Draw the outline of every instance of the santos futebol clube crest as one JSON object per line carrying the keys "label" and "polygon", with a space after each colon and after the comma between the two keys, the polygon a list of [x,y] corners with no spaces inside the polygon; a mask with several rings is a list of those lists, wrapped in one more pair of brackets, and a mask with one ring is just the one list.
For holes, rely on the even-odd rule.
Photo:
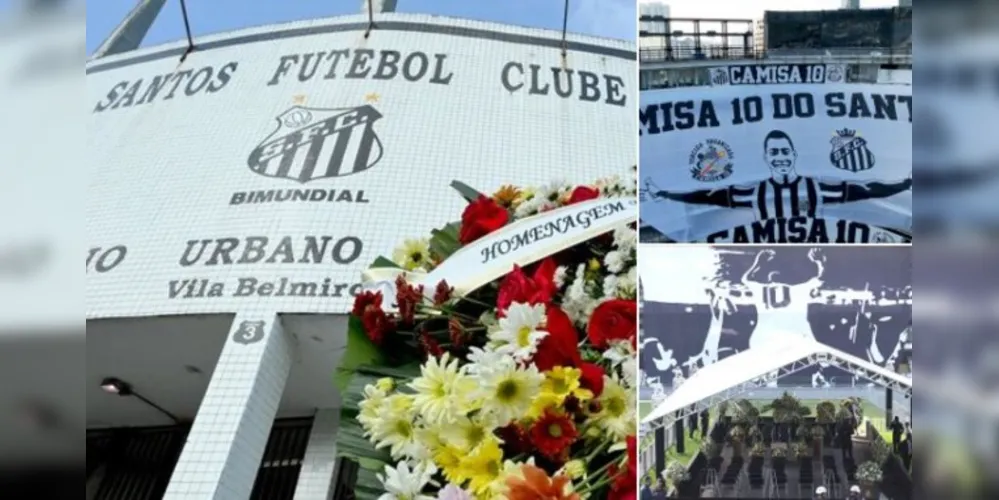
{"label": "santos futebol clube crest", "polygon": [[850,129],[841,129],[836,131],[836,135],[831,139],[832,149],[830,156],[830,160],[833,166],[838,169],[853,172],[858,172],[872,169],[875,165],[875,156],[869,149],[867,141],[854,130]]}
{"label": "santos futebol clube crest", "polygon": [[382,116],[371,104],[352,108],[323,109],[294,106],[277,117],[278,127],[258,146],[252,151],[248,159],[248,165],[253,172],[265,176],[293,180],[303,184],[318,179],[347,176],[367,170],[377,164],[383,154],[382,145],[373,127]]}

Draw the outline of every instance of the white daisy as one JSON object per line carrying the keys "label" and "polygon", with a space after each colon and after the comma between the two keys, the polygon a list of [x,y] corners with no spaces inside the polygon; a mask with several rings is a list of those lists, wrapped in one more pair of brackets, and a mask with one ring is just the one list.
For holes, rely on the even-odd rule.
{"label": "white daisy", "polygon": [[469,375],[478,376],[480,377],[494,370],[503,369],[508,365],[514,365],[515,361],[510,357],[489,348],[471,347],[469,352],[466,358],[469,363],[465,367]]}
{"label": "white daisy", "polygon": [[536,351],[538,343],[548,334],[540,329],[546,317],[544,305],[532,305],[517,303],[512,303],[506,312],[506,316],[500,319],[497,328],[490,332],[490,341],[495,347],[497,352],[509,355],[520,362],[529,359]]}
{"label": "white daisy", "polygon": [[411,470],[407,463],[401,462],[394,468],[389,465],[385,465],[384,474],[377,474],[378,478],[387,491],[380,496],[378,500],[435,500],[432,496],[422,494],[422,491],[437,470],[432,464],[420,465],[416,466]]}
{"label": "white daisy", "polygon": [[622,379],[625,385],[630,388],[637,387],[638,369],[637,358],[633,356],[621,363],[620,368],[622,375]]}
{"label": "white daisy", "polygon": [[619,280],[617,276],[613,275],[609,275],[604,277],[603,284],[603,290],[602,292],[604,297],[617,297],[618,293],[618,288]]}
{"label": "white daisy", "polygon": [[413,396],[404,394],[395,394],[386,398],[380,407],[377,417],[371,422],[371,438],[377,449],[388,448],[392,457],[397,459],[414,456],[414,452],[420,447],[417,437],[418,428],[414,422]]}
{"label": "white daisy", "polygon": [[553,280],[556,286],[560,289],[565,286],[566,282],[567,275],[568,269],[564,266],[558,266],[554,274]]}
{"label": "white daisy", "polygon": [[413,405],[416,413],[421,415],[431,425],[446,425],[452,423],[472,409],[470,396],[475,388],[475,381],[460,368],[458,359],[451,357],[446,353],[439,358],[429,357],[428,361],[421,367],[421,375],[407,385],[416,392],[413,396]]}
{"label": "white daisy", "polygon": [[614,273],[620,273],[624,269],[625,263],[624,253],[616,250],[608,252],[604,259],[605,266],[608,271]]}
{"label": "white daisy", "polygon": [[636,231],[628,226],[620,226],[614,230],[614,246],[621,252],[626,255],[630,254],[635,250],[637,241],[636,236]]}
{"label": "white daisy", "polygon": [[506,425],[513,420],[520,418],[530,409],[534,398],[539,391],[544,377],[532,363],[524,368],[520,368],[513,363],[507,363],[499,369],[493,369],[479,377],[480,385],[479,393],[482,403],[482,418],[498,428]]}

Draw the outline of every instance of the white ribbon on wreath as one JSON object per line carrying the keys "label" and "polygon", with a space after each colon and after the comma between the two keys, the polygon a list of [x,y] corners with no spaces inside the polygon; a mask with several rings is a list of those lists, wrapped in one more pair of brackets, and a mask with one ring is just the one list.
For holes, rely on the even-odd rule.
{"label": "white ribbon on wreath", "polygon": [[439,282],[446,281],[454,290],[455,295],[462,296],[509,273],[515,265],[523,267],[613,230],[622,225],[635,222],[638,217],[638,201],[633,198],[598,198],[549,211],[518,220],[460,249],[429,273],[409,271],[397,268],[373,268],[362,272],[362,286],[365,291],[381,291],[383,298],[383,309],[389,312],[395,311],[396,279],[401,275],[414,285],[423,284],[426,296],[432,297]]}

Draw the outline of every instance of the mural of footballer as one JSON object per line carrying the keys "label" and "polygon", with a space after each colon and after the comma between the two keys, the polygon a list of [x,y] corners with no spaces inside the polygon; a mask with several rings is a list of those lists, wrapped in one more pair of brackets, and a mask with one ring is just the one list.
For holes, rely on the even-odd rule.
{"label": "mural of footballer", "polygon": [[909,190],[913,187],[911,177],[893,182],[865,181],[827,181],[799,175],[796,171],[795,166],[798,155],[792,140],[785,131],[773,130],[766,135],[763,145],[763,157],[770,170],[770,178],[753,185],[743,186],[732,185],[714,189],[685,192],[672,192],[660,189],[648,177],[645,181],[646,195],[654,201],[671,200],[690,204],[707,205],[729,208],[753,209],[757,220],[780,219],[803,216],[814,218],[824,204],[840,204],[858,201],[887,198]]}

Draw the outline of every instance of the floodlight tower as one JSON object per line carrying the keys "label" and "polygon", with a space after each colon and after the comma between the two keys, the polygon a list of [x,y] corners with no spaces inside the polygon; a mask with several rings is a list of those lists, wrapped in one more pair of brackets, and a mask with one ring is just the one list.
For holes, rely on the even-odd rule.
{"label": "floodlight tower", "polygon": [[380,13],[390,13],[396,11],[397,4],[397,0],[362,0],[361,12],[364,14],[368,14],[369,10],[373,13],[379,14]]}
{"label": "floodlight tower", "polygon": [[95,59],[134,50],[138,48],[167,0],[140,0],[136,6],[114,30],[94,53],[91,58]]}

